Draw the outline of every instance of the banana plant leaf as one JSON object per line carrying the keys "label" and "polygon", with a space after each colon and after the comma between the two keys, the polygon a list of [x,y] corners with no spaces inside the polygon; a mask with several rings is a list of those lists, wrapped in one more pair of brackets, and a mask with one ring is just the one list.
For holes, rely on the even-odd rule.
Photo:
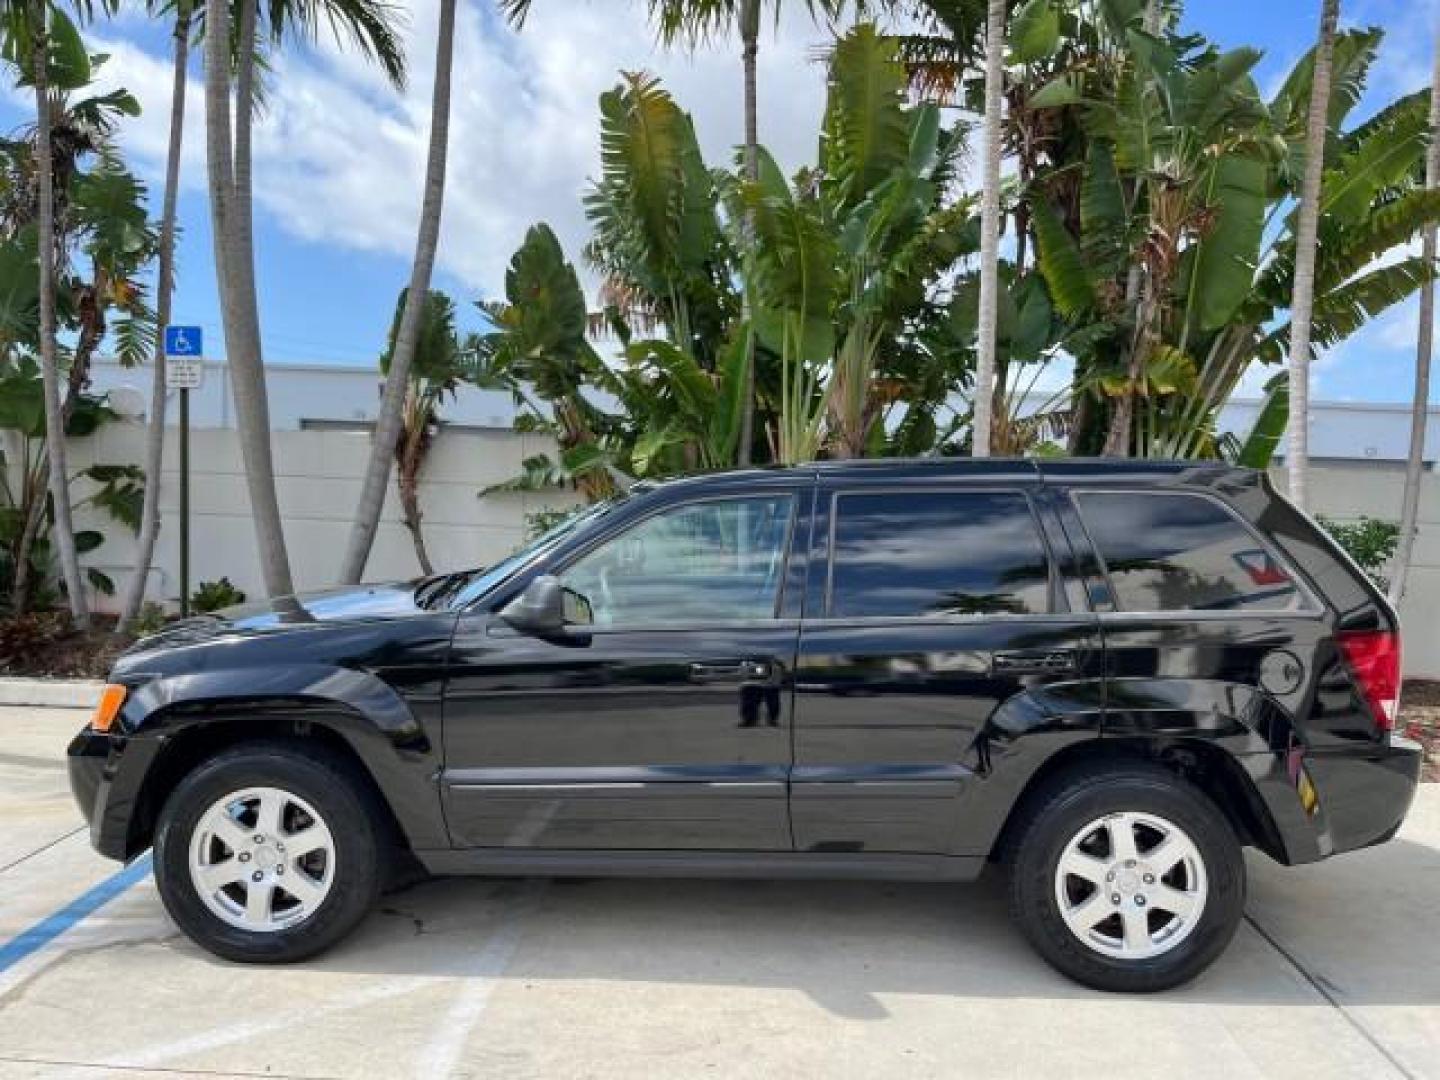
{"label": "banana plant leaf", "polygon": [[1267,384],[1265,398],[1258,416],[1235,456],[1235,464],[1245,467],[1260,469],[1268,467],[1275,454],[1288,422],[1289,391],[1288,378],[1283,372]]}

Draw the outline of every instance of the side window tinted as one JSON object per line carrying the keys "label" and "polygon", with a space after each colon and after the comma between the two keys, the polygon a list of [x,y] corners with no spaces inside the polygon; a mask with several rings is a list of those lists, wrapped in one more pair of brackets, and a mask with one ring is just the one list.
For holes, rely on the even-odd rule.
{"label": "side window tinted", "polygon": [[1019,492],[890,492],[881,494],[841,494],[837,499],[832,565],[830,616],[836,617],[934,616],[986,613],[1041,613],[1048,610],[1049,565],[1027,497]]}
{"label": "side window tinted", "polygon": [[656,514],[604,543],[572,564],[561,576],[562,584],[588,599],[595,625],[690,623],[774,618],[793,508],[791,495],[765,497],[709,501],[681,506]]}
{"label": "side window tinted", "polygon": [[1295,610],[1304,607],[1303,594],[1259,537],[1220,505],[1202,496],[1177,493],[1134,493],[1084,492],[1075,496],[1087,529],[1107,568],[1118,607],[1131,611],[1216,610]]}

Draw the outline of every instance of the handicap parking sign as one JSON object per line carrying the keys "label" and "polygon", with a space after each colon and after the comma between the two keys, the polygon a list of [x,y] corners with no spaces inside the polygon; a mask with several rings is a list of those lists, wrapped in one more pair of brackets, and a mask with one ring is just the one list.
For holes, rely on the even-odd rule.
{"label": "handicap parking sign", "polygon": [[201,326],[190,326],[172,325],[165,328],[165,352],[168,357],[181,357],[200,358],[203,354],[203,339]]}

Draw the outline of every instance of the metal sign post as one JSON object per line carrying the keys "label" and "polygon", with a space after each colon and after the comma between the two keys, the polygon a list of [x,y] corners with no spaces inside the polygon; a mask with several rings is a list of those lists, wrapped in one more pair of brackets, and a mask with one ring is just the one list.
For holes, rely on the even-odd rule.
{"label": "metal sign post", "polygon": [[203,335],[200,326],[172,326],[165,327],[166,386],[179,392],[180,524],[180,607],[182,617],[188,617],[190,600],[190,548],[189,537],[190,527],[189,392],[201,386],[203,379]]}

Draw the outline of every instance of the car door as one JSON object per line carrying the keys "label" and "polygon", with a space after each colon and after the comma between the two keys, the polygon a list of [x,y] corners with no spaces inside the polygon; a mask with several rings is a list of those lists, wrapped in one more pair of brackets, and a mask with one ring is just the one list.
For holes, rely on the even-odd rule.
{"label": "car door", "polygon": [[[796,676],[795,761],[792,777],[792,822],[797,850],[971,854],[972,838],[994,835],[993,805],[982,812],[965,800],[995,756],[1008,754],[1006,741],[1032,731],[1078,723],[1074,737],[1093,737],[1100,727],[1103,662],[1095,622],[1078,589],[1068,590],[1050,548],[1065,542],[1057,521],[1042,522],[1046,497],[1027,466],[998,466],[990,475],[935,484],[829,482],[817,494],[809,589]],[[1016,793],[991,794],[988,803],[1008,805]]]}
{"label": "car door", "polygon": [[[443,787],[449,824],[457,846],[638,850],[788,850],[791,846],[786,793],[791,756],[790,704],[799,620],[784,610],[793,536],[807,535],[812,486],[804,481],[660,504],[628,519],[547,569],[589,605],[592,622],[551,638],[521,634],[490,613],[465,614],[458,620],[445,706],[446,754]],[[789,599],[798,612],[798,585]]]}

